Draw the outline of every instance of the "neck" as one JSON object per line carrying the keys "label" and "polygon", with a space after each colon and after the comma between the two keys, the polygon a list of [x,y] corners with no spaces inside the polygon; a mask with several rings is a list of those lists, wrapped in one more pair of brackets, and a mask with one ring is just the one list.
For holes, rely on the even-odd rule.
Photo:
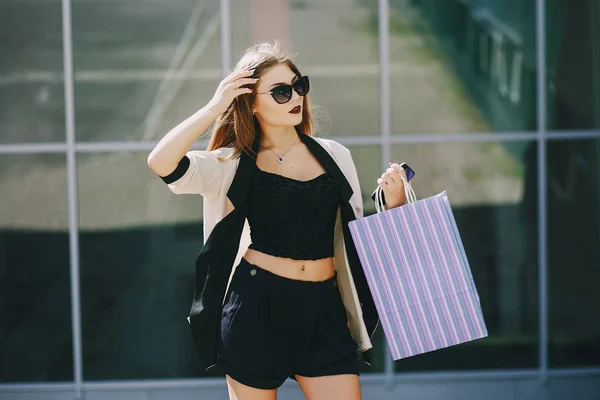
{"label": "neck", "polygon": [[261,126],[262,135],[260,143],[264,148],[276,150],[279,149],[287,150],[292,144],[298,134],[293,126],[269,127]]}

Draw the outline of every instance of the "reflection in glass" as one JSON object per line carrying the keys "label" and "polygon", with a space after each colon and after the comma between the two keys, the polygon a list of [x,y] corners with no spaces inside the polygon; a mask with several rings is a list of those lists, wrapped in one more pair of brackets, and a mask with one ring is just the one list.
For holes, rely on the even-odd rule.
{"label": "reflection in glass", "polygon": [[198,195],[176,195],[146,166],[147,153],[118,153],[114,154],[87,154],[78,156],[78,182],[80,207],[81,285],[84,378],[88,380],[113,379],[153,379],[191,377],[217,373],[213,368],[207,372],[199,365],[186,320],[193,295],[195,257],[203,244],[202,217],[202,197]]}
{"label": "reflection in glass", "polygon": [[32,142],[65,142],[64,122],[63,69],[61,5],[59,1],[1,1],[0,6],[0,144]]}
{"label": "reflection in glass", "polygon": [[548,144],[548,272],[550,346],[550,366],[556,367],[600,366],[600,321],[597,310],[600,303],[600,292],[597,287],[600,280],[600,180],[600,140],[576,140],[571,141],[553,141]]}
{"label": "reflection in glass", "polygon": [[372,22],[377,19],[377,1],[359,1],[326,2],[315,0],[299,1],[241,0],[235,2],[235,11],[232,15],[232,38],[233,46],[232,59],[235,64],[244,50],[255,43],[280,39],[291,49],[301,73],[311,77],[311,101],[316,106],[315,114],[321,131],[336,135],[376,135],[379,129],[379,77],[377,31]]}
{"label": "reflection in glass", "polygon": [[78,141],[135,140],[158,140],[174,126],[208,103],[214,93],[221,78],[220,63],[219,0],[203,1],[186,0],[173,2],[117,2],[107,8],[105,3],[75,0],[73,6],[74,59],[76,74],[76,115]]}
{"label": "reflection in glass", "polygon": [[564,0],[546,0],[546,11],[547,70],[548,78],[547,94],[548,112],[548,128],[557,130],[578,129],[600,129],[600,3],[595,0],[568,1]]}
{"label": "reflection in glass", "polygon": [[440,1],[433,0],[414,1],[390,1],[391,101],[392,129],[393,133],[453,133],[495,131],[532,130],[536,128],[535,83],[535,0],[527,0]]}
{"label": "reflection in glass", "polygon": [[64,155],[2,155],[0,159],[0,382],[32,382],[73,380],[73,365],[70,292],[68,225],[66,200],[67,182]]}
{"label": "reflection in glass", "polygon": [[446,191],[453,210],[478,291],[489,334],[487,338],[397,361],[396,366],[397,371],[428,370],[527,368],[537,366],[538,287],[537,266],[537,208],[534,195],[537,187],[535,170],[536,162],[536,146],[534,142],[513,142],[505,143],[491,142],[485,143],[406,145],[393,147],[392,154],[395,161],[408,163],[417,173],[411,184],[420,199]]}

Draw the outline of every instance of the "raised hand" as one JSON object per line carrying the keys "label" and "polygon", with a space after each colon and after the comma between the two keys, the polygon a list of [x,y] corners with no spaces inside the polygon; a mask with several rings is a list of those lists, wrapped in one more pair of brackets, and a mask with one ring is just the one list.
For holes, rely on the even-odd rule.
{"label": "raised hand", "polygon": [[258,80],[258,78],[250,78],[254,72],[253,70],[245,70],[241,71],[233,72],[221,81],[212,99],[208,104],[209,108],[214,110],[220,114],[224,113],[236,97],[240,95],[252,93],[254,89],[247,87],[242,87],[246,85],[254,85]]}

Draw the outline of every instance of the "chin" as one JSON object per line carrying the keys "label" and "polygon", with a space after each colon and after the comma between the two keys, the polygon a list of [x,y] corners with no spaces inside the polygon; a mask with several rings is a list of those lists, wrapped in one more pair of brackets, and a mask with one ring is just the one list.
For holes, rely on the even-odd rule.
{"label": "chin", "polygon": [[296,126],[300,124],[303,120],[303,118],[302,114],[295,115],[293,114],[288,115],[290,116],[286,116],[276,122],[273,122],[274,125],[283,126]]}

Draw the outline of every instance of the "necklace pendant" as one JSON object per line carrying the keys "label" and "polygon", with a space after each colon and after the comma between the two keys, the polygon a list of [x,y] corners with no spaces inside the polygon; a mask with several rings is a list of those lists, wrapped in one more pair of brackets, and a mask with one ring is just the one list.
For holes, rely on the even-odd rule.
{"label": "necklace pendant", "polygon": [[277,162],[280,164],[284,163],[283,162],[283,158],[282,157],[278,157]]}

